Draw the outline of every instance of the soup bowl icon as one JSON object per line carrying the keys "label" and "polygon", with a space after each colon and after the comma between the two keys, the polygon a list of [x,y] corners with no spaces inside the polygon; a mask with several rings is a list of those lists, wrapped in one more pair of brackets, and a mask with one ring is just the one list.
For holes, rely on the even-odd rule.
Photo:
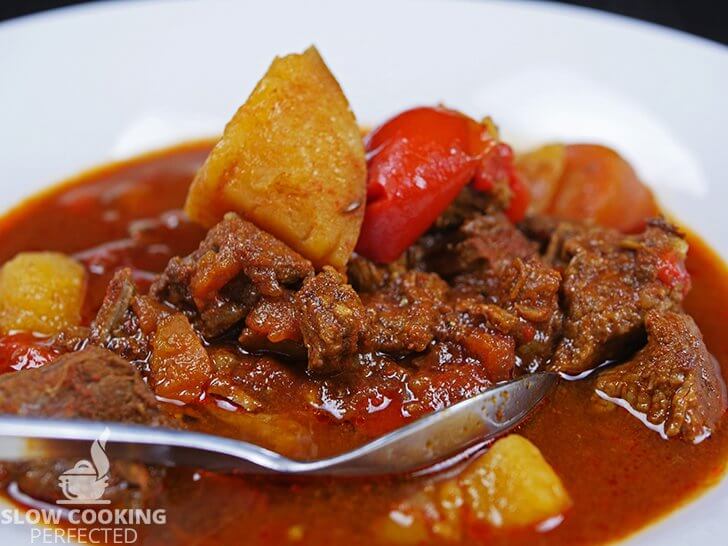
{"label": "soup bowl icon", "polygon": [[98,477],[96,469],[90,461],[86,460],[80,460],[73,467],[59,476],[59,485],[67,501],[60,500],[58,504],[105,504],[111,501],[101,499],[108,484],[108,476]]}

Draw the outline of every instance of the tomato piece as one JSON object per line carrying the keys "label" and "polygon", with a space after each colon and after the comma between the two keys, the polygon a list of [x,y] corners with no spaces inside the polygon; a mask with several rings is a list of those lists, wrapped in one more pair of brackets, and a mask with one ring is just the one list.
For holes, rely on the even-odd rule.
{"label": "tomato piece", "polygon": [[530,202],[530,191],[521,178],[516,169],[513,150],[507,143],[492,141],[483,149],[482,157],[473,182],[473,187],[480,191],[489,192],[498,187],[507,188],[509,193],[508,206],[504,212],[512,222],[518,222],[524,217]]}
{"label": "tomato piece", "polygon": [[580,144],[567,146],[565,170],[550,208],[550,213],[559,218],[574,220],[591,220],[599,224],[618,229],[625,232],[633,232],[643,230],[647,219],[657,214],[658,210],[651,192],[638,178],[631,165],[612,149],[599,145]]}
{"label": "tomato piece", "polygon": [[24,369],[35,368],[43,366],[54,359],[60,352],[50,346],[46,338],[40,338],[30,333],[17,333],[0,337],[0,374]]}
{"label": "tomato piece", "polygon": [[691,282],[691,278],[684,261],[684,255],[681,256],[678,252],[672,251],[667,251],[661,257],[657,272],[657,277],[662,283],[671,288],[682,286],[683,296],[690,290]]}
{"label": "tomato piece", "polygon": [[519,157],[518,169],[535,196],[532,206],[534,212],[548,214],[560,219],[580,221],[587,220],[628,233],[640,231],[644,228],[647,219],[658,214],[658,209],[652,193],[639,179],[630,164],[615,151],[605,146],[589,144],[549,145]]}
{"label": "tomato piece", "polygon": [[455,198],[464,186],[474,179],[476,190],[491,191],[498,182],[505,180],[511,189],[512,198],[508,213],[512,219],[521,219],[528,201],[527,188],[517,180],[510,147],[494,139],[487,127],[460,113],[449,109],[421,107],[403,112],[376,129],[367,139],[368,169],[367,206],[359,240],[356,248],[357,252],[375,261],[385,263],[395,260],[424,233]]}
{"label": "tomato piece", "polygon": [[153,349],[149,364],[150,372],[150,382],[155,393],[159,396],[189,404],[200,400],[212,375],[212,365],[210,358],[186,316],[180,312],[160,319],[152,343]]}
{"label": "tomato piece", "polygon": [[473,330],[463,341],[464,347],[481,362],[490,381],[497,382],[511,379],[515,363],[515,343],[512,337],[477,330]]}

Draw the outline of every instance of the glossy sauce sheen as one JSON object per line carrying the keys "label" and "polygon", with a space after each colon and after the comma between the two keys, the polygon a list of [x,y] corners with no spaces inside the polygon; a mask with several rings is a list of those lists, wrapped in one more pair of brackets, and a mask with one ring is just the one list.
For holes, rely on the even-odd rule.
{"label": "glossy sauce sheen", "polygon": [[[590,402],[592,382],[588,380],[561,384],[553,397],[519,431],[535,443],[563,481],[575,504],[560,525],[547,533],[531,529],[514,532],[484,531],[463,536],[463,543],[512,544],[574,544],[597,543],[624,536],[673,509],[722,477],[728,453],[728,429],[724,418],[716,433],[697,447],[677,440],[665,442],[622,409],[598,414]],[[131,265],[141,286],[165,266],[171,256],[188,254],[196,247],[205,232],[186,222],[179,212],[191,180],[212,144],[199,142],[98,169],[27,202],[0,221],[0,264],[22,250],[56,250],[76,255],[91,271],[84,320],[92,318],[115,267]],[[385,478],[376,480],[282,479],[224,476],[177,469],[169,470],[158,507],[167,509],[168,524],[139,529],[142,544],[229,544],[375,544],[374,524],[431,478],[416,480]],[[724,377],[728,376],[728,338],[724,334],[728,313],[728,276],[722,262],[696,237],[691,235],[688,265],[694,284],[684,306],[697,321],[709,348],[721,364]],[[309,426],[321,428],[319,437],[325,439],[316,455],[339,452],[362,441],[355,430],[310,421]],[[208,420],[202,411],[202,429],[246,438],[245,427],[234,432],[217,419]],[[237,428],[245,421],[234,419]]]}

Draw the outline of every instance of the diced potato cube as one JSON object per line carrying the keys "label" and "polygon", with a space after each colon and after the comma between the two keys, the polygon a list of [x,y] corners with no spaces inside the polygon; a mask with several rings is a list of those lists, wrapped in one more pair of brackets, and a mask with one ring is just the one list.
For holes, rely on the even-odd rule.
{"label": "diced potato cube", "polygon": [[201,341],[184,315],[179,313],[160,318],[157,330],[152,341],[152,353],[150,361],[150,377],[152,387],[156,394],[165,398],[191,403],[200,398],[212,374],[212,367],[210,359]]}
{"label": "diced potato cube", "polygon": [[477,459],[461,474],[460,481],[465,493],[466,502],[475,517],[496,527],[513,527],[534,525],[564,512],[571,504],[571,500],[560,479],[543,457],[537,447],[521,436],[512,434],[496,442],[489,451]]}
{"label": "diced potato cube", "polygon": [[359,128],[339,85],[314,47],[302,53],[275,59],[246,102],[235,114],[225,128],[223,135],[196,176],[188,194],[185,209],[190,218],[208,228],[222,219],[226,212],[233,211],[280,239],[319,267],[329,264],[342,271],[357,241],[363,218],[365,201],[366,167],[363,144]]}
{"label": "diced potato cube", "polygon": [[54,334],[66,327],[79,324],[81,319],[81,310],[85,293],[85,271],[82,265],[64,254],[53,252],[25,252],[19,254],[3,265],[0,271],[0,333],[6,334],[10,331],[18,330],[48,334]]}
{"label": "diced potato cube", "polygon": [[424,544],[428,541],[429,535],[427,524],[422,513],[417,512],[413,513],[407,510],[393,509],[386,515],[376,520],[373,525],[373,529],[378,541],[387,544],[405,546]]}
{"label": "diced potato cube", "polygon": [[462,515],[464,503],[463,492],[462,488],[458,483],[456,479],[449,479],[439,483],[436,489],[436,500],[437,512],[441,517],[432,523],[432,531],[434,535],[448,542],[453,542],[460,541],[462,533],[463,518]]}

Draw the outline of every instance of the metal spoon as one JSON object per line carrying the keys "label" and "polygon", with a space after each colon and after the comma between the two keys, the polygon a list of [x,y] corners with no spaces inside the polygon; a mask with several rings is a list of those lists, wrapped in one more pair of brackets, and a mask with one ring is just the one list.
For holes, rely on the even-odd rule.
{"label": "metal spoon", "polygon": [[356,449],[333,457],[311,461],[293,460],[273,451],[242,441],[201,433],[126,424],[24,417],[6,415],[0,417],[0,460],[7,461],[67,457],[89,458],[89,442],[99,438],[108,426],[109,432],[104,451],[110,460],[129,460],[164,466],[186,466],[217,471],[265,474],[363,476],[403,473],[426,469],[493,439],[520,423],[549,392],[557,382],[558,375],[550,373],[538,373],[499,385],[471,398],[415,421]]}

